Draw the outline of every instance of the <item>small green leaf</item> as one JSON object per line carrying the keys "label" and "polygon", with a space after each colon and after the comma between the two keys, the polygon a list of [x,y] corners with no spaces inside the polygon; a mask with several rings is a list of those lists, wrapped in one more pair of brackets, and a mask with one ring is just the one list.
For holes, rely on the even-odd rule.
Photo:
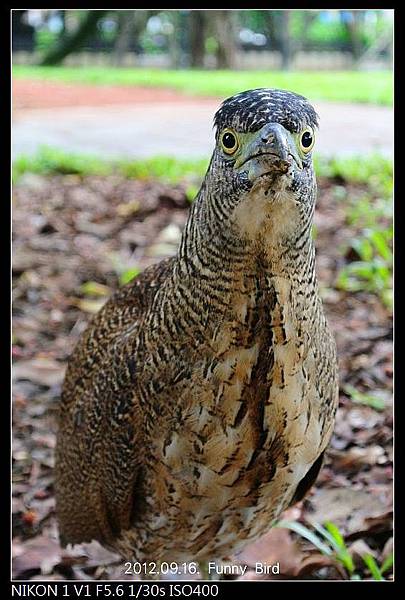
{"label": "small green leaf", "polygon": [[387,243],[386,236],[385,238],[383,231],[375,230],[370,233],[370,237],[377,251],[384,260],[388,261],[392,259],[392,254],[390,249]]}
{"label": "small green leaf", "polygon": [[370,407],[378,411],[381,411],[385,409],[385,403],[381,398],[360,392],[352,386],[346,383],[343,387],[344,393],[349,396],[354,403],[362,404]]}
{"label": "small green leaf", "polygon": [[102,297],[106,296],[110,294],[110,288],[104,285],[93,281],[89,281],[84,283],[80,286],[80,290],[84,295],[93,296],[98,296]]}
{"label": "small green leaf", "polygon": [[376,580],[380,580],[378,581],[384,580],[384,578],[381,573],[381,572],[374,558],[369,554],[365,554],[362,558],[369,570],[375,581]]}
{"label": "small green leaf", "polygon": [[196,186],[192,184],[191,184],[186,188],[185,193],[187,199],[191,204],[195,198],[198,192],[199,188]]}
{"label": "small green leaf", "polygon": [[278,527],[290,529],[313,544],[322,554],[329,556],[333,554],[332,549],[328,546],[322,542],[320,538],[305,526],[297,522],[284,521],[280,521],[276,526]]}
{"label": "small green leaf", "polygon": [[384,561],[380,569],[381,573],[385,573],[386,571],[390,570],[393,564],[393,553],[391,553]]}
{"label": "small green leaf", "polygon": [[119,277],[119,281],[120,285],[124,285],[128,283],[133,279],[140,273],[140,269],[139,269],[135,267],[126,270],[121,273]]}
{"label": "small green leaf", "polygon": [[334,542],[333,546],[336,548],[338,558],[342,563],[350,574],[354,573],[355,568],[352,557],[349,553],[344,541],[343,537],[335,524],[331,522],[326,522],[325,525],[326,528],[333,538]]}

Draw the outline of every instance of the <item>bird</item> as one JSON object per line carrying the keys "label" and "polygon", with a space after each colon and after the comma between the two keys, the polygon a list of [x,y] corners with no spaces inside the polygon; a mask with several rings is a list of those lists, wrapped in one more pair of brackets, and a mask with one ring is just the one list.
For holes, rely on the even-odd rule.
{"label": "bird", "polygon": [[312,224],[318,188],[312,159],[319,117],[308,100],[295,92],[267,87],[240,92],[224,100],[214,116],[215,146],[201,187],[191,206],[176,255],[151,266],[114,293],[81,336],[69,360],[61,393],[55,460],[56,510],[61,546],[95,540],[129,561],[194,561],[221,560],[240,551],[271,529],[285,509],[303,498],[318,476],[333,430],[338,400],[337,347],[325,316],[317,282]]}

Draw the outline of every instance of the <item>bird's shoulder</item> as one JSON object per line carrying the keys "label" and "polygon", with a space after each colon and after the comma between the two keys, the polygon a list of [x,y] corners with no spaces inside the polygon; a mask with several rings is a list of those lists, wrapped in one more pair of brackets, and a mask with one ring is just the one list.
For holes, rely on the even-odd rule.
{"label": "bird's shoulder", "polygon": [[104,543],[116,536],[121,529],[129,526],[133,507],[139,508],[139,499],[135,501],[139,486],[140,463],[145,449],[145,441],[143,435],[143,413],[133,385],[128,363],[130,357],[125,340],[128,329],[132,327],[136,333],[158,290],[173,269],[173,259],[167,259],[147,269],[134,280],[121,288],[114,294],[95,317],[78,343],[68,365],[61,397],[55,477],[62,494],[57,494],[57,509],[62,543],[76,543],[97,539]]}
{"label": "bird's shoulder", "polygon": [[118,358],[118,351],[122,341],[130,335],[134,336],[139,330],[144,318],[152,304],[155,295],[172,271],[174,259],[169,258],[147,268],[133,280],[116,291],[92,320],[78,342],[70,358],[65,377],[63,399],[68,400],[70,395],[75,393],[77,386],[83,387],[87,380],[90,385],[93,377],[100,373],[100,366],[106,362],[113,367],[113,360]]}

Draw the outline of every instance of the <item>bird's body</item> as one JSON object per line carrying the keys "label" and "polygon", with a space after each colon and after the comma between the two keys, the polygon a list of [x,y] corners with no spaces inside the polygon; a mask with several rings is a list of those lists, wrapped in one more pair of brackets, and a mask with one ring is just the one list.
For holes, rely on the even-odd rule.
{"label": "bird's body", "polygon": [[[284,152],[290,136],[316,124],[316,114],[307,102],[295,94],[270,90],[257,90],[240,94],[225,102],[216,117],[218,145],[199,194],[192,207],[177,256],[153,266],[115,294],[91,323],[70,361],[63,390],[56,457],[57,510],[62,543],[75,543],[97,539],[129,560],[200,560],[224,557],[265,532],[284,509],[303,494],[315,478],[332,431],[337,399],[337,377],[335,344],[327,326],[317,288],[311,227],[316,190],[311,158],[293,150]],[[229,152],[230,134],[239,141],[239,149]]]}

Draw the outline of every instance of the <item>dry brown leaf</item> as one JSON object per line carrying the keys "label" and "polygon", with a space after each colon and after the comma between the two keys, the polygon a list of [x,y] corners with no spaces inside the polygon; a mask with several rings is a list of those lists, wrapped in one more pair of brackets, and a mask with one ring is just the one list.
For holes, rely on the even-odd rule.
{"label": "dry brown leaf", "polygon": [[139,211],[140,207],[140,203],[138,200],[134,200],[127,203],[123,203],[118,205],[116,209],[118,216],[123,217],[127,217],[132,215]]}
{"label": "dry brown leaf", "polygon": [[311,553],[303,559],[296,573],[296,578],[302,579],[306,578],[323,568],[330,568],[336,571],[339,579],[348,579],[348,576],[343,566],[332,557],[317,553]]}
{"label": "dry brown leaf", "polygon": [[65,366],[53,359],[48,358],[37,357],[31,360],[21,360],[14,364],[12,370],[14,380],[28,380],[44,386],[52,387],[61,384],[64,376]]}
{"label": "dry brown leaf", "polygon": [[381,562],[383,562],[392,554],[393,554],[394,549],[393,544],[393,537],[390,537],[384,546],[381,556]]}
{"label": "dry brown leaf", "polygon": [[13,578],[21,577],[25,573],[32,571],[39,571],[43,575],[49,574],[52,570],[61,560],[61,552],[59,544],[45,535],[41,535],[24,542],[24,544],[13,544],[13,559],[12,563],[13,569]]}
{"label": "dry brown leaf", "polygon": [[390,498],[380,493],[372,493],[363,489],[343,488],[323,488],[315,490],[309,501],[311,509],[306,515],[306,520],[310,523],[323,523],[327,521],[331,521],[336,524],[344,535],[355,535],[362,531],[367,531],[375,521],[376,525],[387,526],[389,531],[389,522],[387,516],[387,509],[392,508],[386,505]]}
{"label": "dry brown leaf", "polygon": [[240,553],[235,557],[239,562],[246,564],[253,569],[253,573],[247,573],[239,579],[270,579],[275,577],[270,574],[262,575],[257,576],[254,571],[256,563],[265,563],[268,565],[275,565],[279,563],[280,576],[284,578],[293,578],[299,570],[301,564],[304,556],[298,545],[292,538],[290,533],[287,529],[277,528],[272,528],[268,533],[252,544],[248,546]]}
{"label": "dry brown leaf", "polygon": [[384,460],[385,450],[380,446],[374,445],[363,448],[355,446],[345,451],[337,452],[332,453],[335,468],[342,470],[346,470],[360,468],[365,465],[370,465],[380,464]]}

